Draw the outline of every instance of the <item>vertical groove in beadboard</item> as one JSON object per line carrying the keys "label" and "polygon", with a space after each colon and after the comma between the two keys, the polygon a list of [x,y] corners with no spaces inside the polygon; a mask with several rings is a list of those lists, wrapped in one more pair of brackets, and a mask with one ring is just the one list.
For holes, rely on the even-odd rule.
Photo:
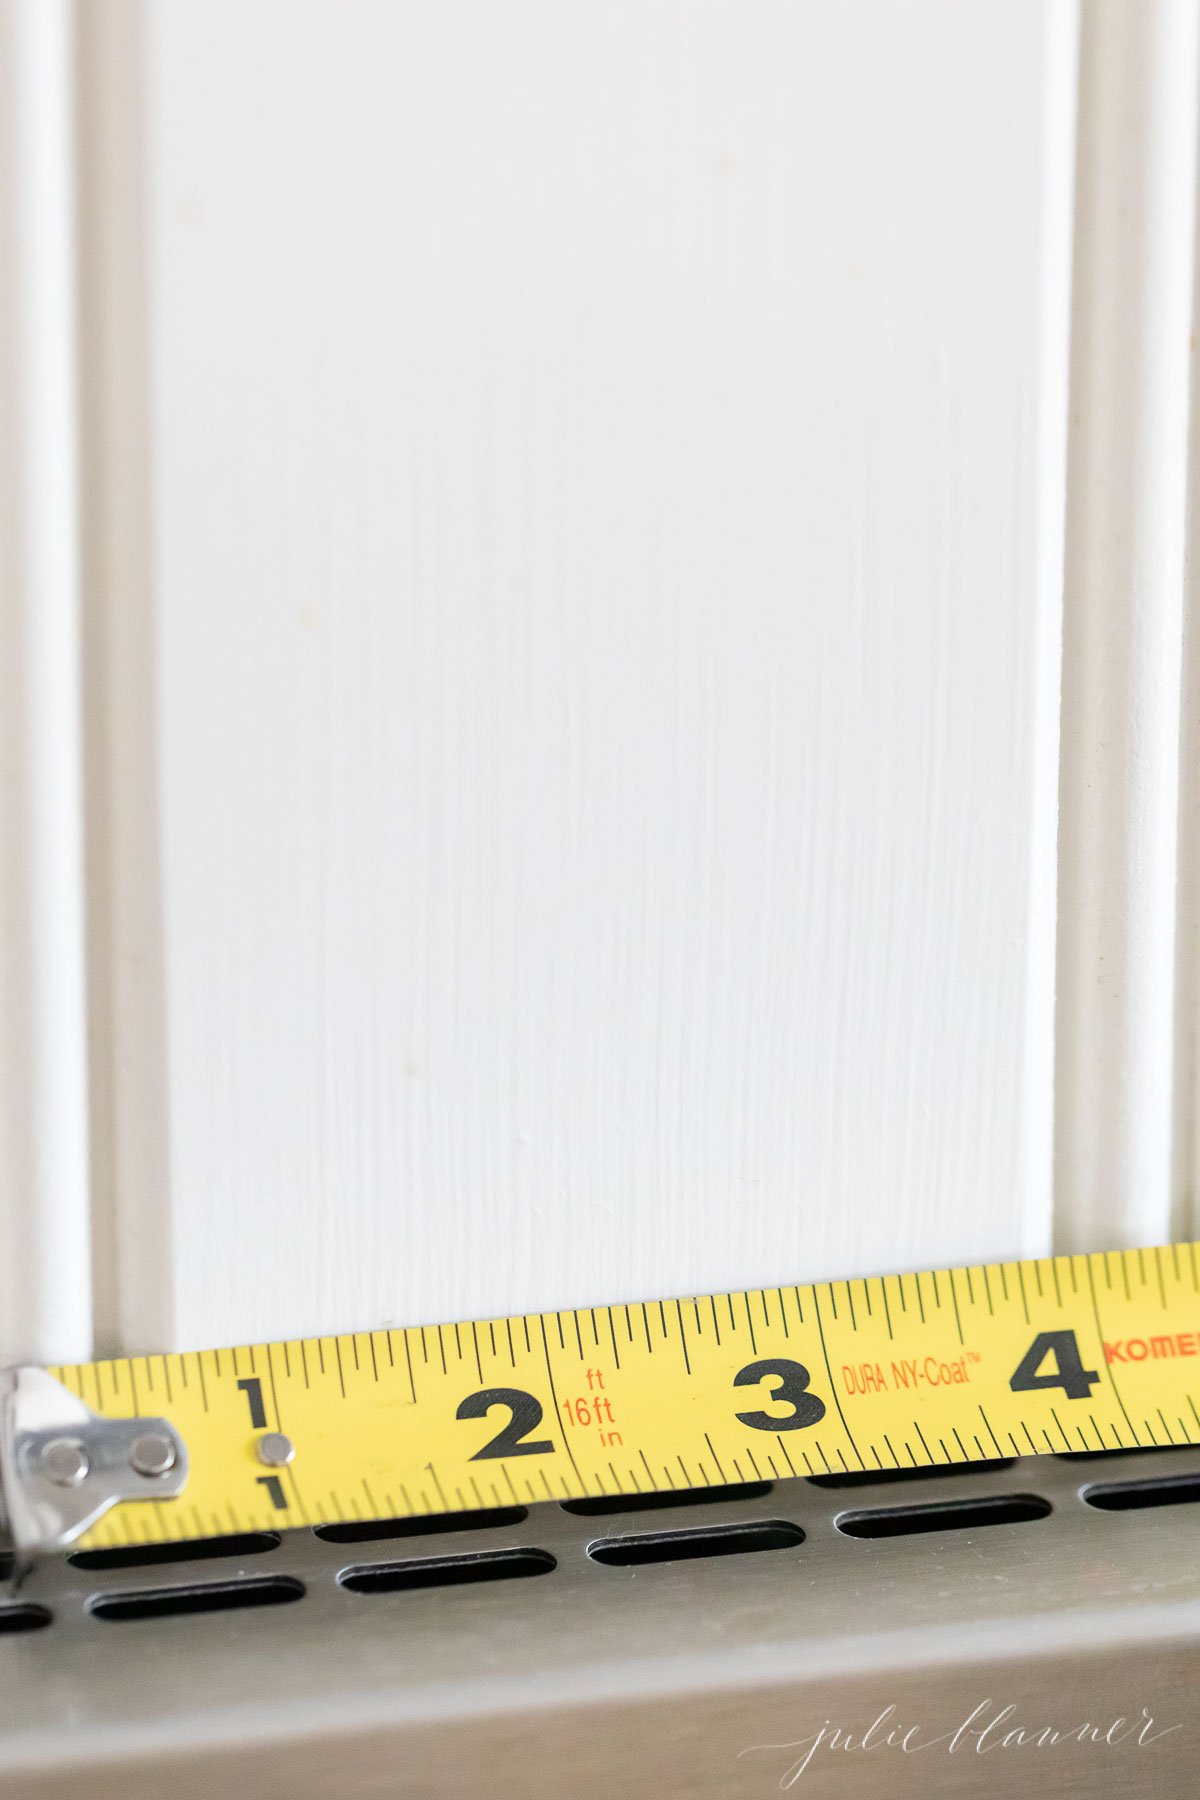
{"label": "vertical groove in beadboard", "polygon": [[1057,1046],[1056,1224],[1059,1249],[1089,1249],[1164,1238],[1171,1229],[1176,913],[1175,908],[1189,353],[1192,297],[1198,10],[1188,0],[1092,0],[1082,19],[1063,664]]}
{"label": "vertical groove in beadboard", "polygon": [[73,307],[74,293],[70,21],[67,0],[6,0],[0,7],[0,430],[0,1242],[0,1359],[55,1359],[86,1354],[90,1343],[82,836],[80,788],[76,384]]}
{"label": "vertical groove in beadboard", "polygon": [[93,1286],[97,1348],[135,1350],[172,1342],[175,1285],[166,1130],[167,1082],[161,924],[157,635],[152,592],[152,469],[147,361],[150,318],[144,235],[144,190],[150,175],[144,145],[143,61],[148,18],[139,0],[107,0],[104,6],[79,6],[77,55],[78,183],[80,224],[83,514],[84,728],[86,754],[88,996],[92,1077]]}
{"label": "vertical groove in beadboard", "polygon": [[[1193,287],[1192,359],[1186,532],[1179,770],[1176,983],[1176,1049],[1173,1175],[1172,1235],[1177,1238],[1200,1236],[1200,1019],[1200,559],[1200,372],[1194,350],[1200,339],[1200,281]],[[1194,241],[1200,246],[1200,186],[1198,182]]]}
{"label": "vertical groove in beadboard", "polygon": [[1020,1189],[1024,1243],[1032,1255],[1050,1250],[1053,1236],[1056,915],[1058,871],[1058,783],[1063,620],[1062,597],[1070,378],[1073,228],[1081,8],[1073,4],[1055,6],[1047,12],[1043,160],[1046,188],[1043,222],[1042,353],[1038,442],[1039,481],[1037,649],[1033,662],[1036,696],[1031,715],[1034,740],[1030,789],[1029,951],[1025,975],[1028,1051],[1024,1072],[1028,1124]]}

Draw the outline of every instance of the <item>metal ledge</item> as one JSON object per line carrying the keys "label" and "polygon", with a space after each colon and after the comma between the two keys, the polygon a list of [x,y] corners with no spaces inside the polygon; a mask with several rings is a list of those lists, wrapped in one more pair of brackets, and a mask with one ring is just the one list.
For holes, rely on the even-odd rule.
{"label": "metal ledge", "polygon": [[[586,1518],[546,1504],[522,1519],[368,1542],[334,1543],[297,1531],[261,1551],[117,1570],[61,1561],[36,1572],[19,1599],[52,1615],[46,1626],[0,1637],[0,1795],[30,1800],[228,1800],[228,1796],[436,1798],[469,1794],[749,1798],[784,1791],[859,1796],[874,1784],[894,1795],[1079,1794],[1192,1798],[1200,1743],[1200,1450],[1075,1460],[1044,1457],[989,1471],[944,1470],[932,1478],[836,1489],[794,1480],[758,1496]],[[835,1521],[851,1512],[999,1501],[1013,1496],[1050,1503],[1005,1522],[983,1523],[985,1510],[923,1514],[911,1535],[851,1537]],[[1106,1510],[1085,1502],[1084,1487],[1173,1480],[1166,1504]],[[194,1605],[211,1603],[214,1583],[271,1604],[156,1617],[160,1591],[190,1586]],[[446,1572],[441,1560],[512,1551],[497,1579],[431,1587],[409,1585]],[[400,1591],[352,1592],[338,1574],[399,1564]],[[648,1554],[719,1548],[727,1553],[627,1563],[630,1539],[651,1538]],[[624,1547],[617,1567],[588,1554],[600,1538]]]}

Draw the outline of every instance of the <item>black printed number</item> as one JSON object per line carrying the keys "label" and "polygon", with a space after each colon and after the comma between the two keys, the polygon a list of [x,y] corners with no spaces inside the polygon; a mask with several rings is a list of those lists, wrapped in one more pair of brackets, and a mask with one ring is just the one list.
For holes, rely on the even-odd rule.
{"label": "black printed number", "polygon": [[265,1428],[267,1422],[260,1379],[256,1377],[238,1379],[237,1387],[246,1394],[249,1406],[252,1426],[257,1429]]}
{"label": "black printed number", "polygon": [[493,1407],[506,1407],[512,1416],[502,1430],[469,1460],[474,1460],[551,1453],[555,1446],[548,1440],[527,1441],[527,1435],[542,1423],[543,1408],[536,1398],[524,1391],[506,1388],[489,1388],[468,1396],[457,1408],[456,1417],[461,1420],[485,1417]]}
{"label": "black printed number", "polygon": [[775,1384],[770,1396],[773,1400],[791,1405],[792,1417],[774,1417],[762,1411],[740,1413],[736,1415],[740,1422],[753,1429],[774,1432],[791,1431],[815,1425],[825,1416],[825,1403],[809,1389],[810,1374],[804,1366],[790,1360],[771,1358],[757,1361],[741,1369],[734,1378],[734,1386],[750,1386],[773,1379]]}
{"label": "black printed number", "polygon": [[[1071,1330],[1057,1330],[1038,1333],[1010,1380],[1012,1391],[1021,1392],[1060,1387],[1070,1399],[1087,1399],[1100,1377],[1096,1370],[1084,1369],[1075,1332]],[[1042,1364],[1052,1356],[1055,1366],[1047,1373],[1039,1373]]]}

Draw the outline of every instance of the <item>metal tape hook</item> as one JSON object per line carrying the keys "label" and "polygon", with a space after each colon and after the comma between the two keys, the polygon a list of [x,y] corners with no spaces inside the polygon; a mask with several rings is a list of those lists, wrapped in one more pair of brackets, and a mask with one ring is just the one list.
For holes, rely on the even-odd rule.
{"label": "metal tape hook", "polygon": [[98,1415],[43,1368],[24,1366],[0,1372],[0,1501],[19,1571],[39,1554],[65,1548],[117,1502],[174,1498],[183,1491],[188,1477],[187,1448],[173,1424],[162,1418],[111,1419]]}

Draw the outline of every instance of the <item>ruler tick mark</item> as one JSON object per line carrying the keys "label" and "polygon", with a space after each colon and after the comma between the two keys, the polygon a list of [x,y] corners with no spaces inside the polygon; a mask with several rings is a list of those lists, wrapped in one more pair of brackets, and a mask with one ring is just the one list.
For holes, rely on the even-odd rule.
{"label": "ruler tick mark", "polygon": [[1030,1315],[1022,1265],[1016,1264],[1021,1298],[1026,1326],[1030,1323]]}
{"label": "ruler tick mark", "polygon": [[557,1394],[545,1326],[544,1315],[540,1319],[543,1349],[548,1380],[555,1413],[556,1428],[560,1435],[566,1454],[577,1477],[581,1479],[569,1434],[569,1428],[563,1425]]}
{"label": "ruler tick mark", "polygon": [[846,1420],[833,1376],[827,1348],[817,1293],[815,1286],[813,1292],[814,1307],[829,1384],[845,1434],[862,1468],[866,1467]]}
{"label": "ruler tick mark", "polygon": [[1051,1406],[1051,1415],[1055,1424],[1059,1431],[1062,1438],[1065,1451],[1070,1452],[1071,1448],[1071,1444],[1068,1435],[1059,1418],[1056,1408]]}
{"label": "ruler tick mark", "polygon": [[683,1352],[686,1373],[691,1374],[691,1365],[680,1302],[675,1302],[678,1319],[680,1341]]}
{"label": "ruler tick mark", "polygon": [[616,1368],[620,1369],[620,1359],[616,1340],[615,1327],[611,1308],[605,1308],[607,1317],[614,1360]]}

